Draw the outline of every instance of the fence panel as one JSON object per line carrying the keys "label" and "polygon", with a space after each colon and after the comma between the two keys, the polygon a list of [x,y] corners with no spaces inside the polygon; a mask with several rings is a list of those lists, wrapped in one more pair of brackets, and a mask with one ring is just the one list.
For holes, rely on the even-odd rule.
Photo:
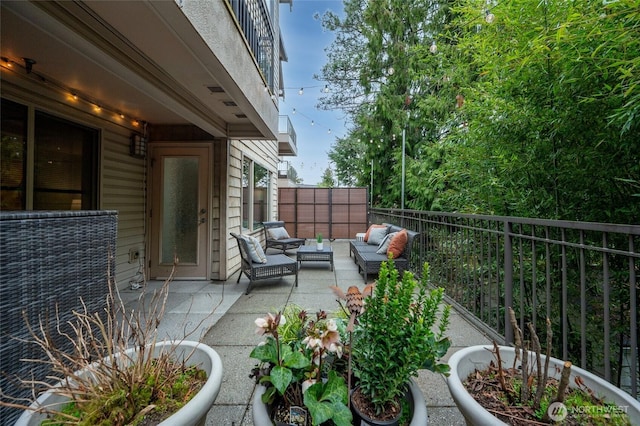
{"label": "fence panel", "polygon": [[286,221],[288,229],[293,229],[296,236],[302,238],[313,238],[321,232],[324,238],[333,239],[354,239],[357,232],[365,232],[367,228],[368,208],[367,188],[279,188],[279,198],[278,211],[279,219]]}

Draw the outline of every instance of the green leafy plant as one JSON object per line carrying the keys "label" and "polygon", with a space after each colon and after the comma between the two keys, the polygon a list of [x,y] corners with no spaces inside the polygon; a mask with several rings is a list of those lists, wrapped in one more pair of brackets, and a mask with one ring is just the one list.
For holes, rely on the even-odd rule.
{"label": "green leafy plant", "polygon": [[286,408],[305,405],[315,426],[330,420],[337,426],[351,425],[352,415],[347,406],[348,390],[343,375],[346,369],[341,359],[343,354],[342,335],[345,328],[343,318],[328,318],[324,311],[318,311],[314,317],[308,316],[306,311],[295,305],[288,305],[283,312],[273,314],[269,313],[266,317],[256,319],[257,333],[265,335],[266,339],[252,350],[250,357],[259,361],[250,374],[257,382],[265,386],[266,390],[262,396],[262,402],[272,406],[282,405]]}
{"label": "green leafy plant", "polygon": [[322,243],[323,241],[323,237],[322,233],[319,233],[316,235],[316,239],[317,243]]}
{"label": "green leafy plant", "polygon": [[353,370],[358,381],[359,391],[370,403],[376,414],[380,414],[405,393],[407,384],[412,376],[417,376],[419,369],[428,369],[435,372],[447,374],[450,366],[438,362],[450,346],[450,340],[444,336],[449,322],[450,305],[442,305],[444,292],[442,288],[428,289],[429,266],[425,263],[421,277],[418,281],[412,272],[405,271],[401,278],[392,260],[382,263],[377,282],[372,296],[367,298],[365,302],[366,308],[359,318],[359,326],[355,328],[352,352]]}

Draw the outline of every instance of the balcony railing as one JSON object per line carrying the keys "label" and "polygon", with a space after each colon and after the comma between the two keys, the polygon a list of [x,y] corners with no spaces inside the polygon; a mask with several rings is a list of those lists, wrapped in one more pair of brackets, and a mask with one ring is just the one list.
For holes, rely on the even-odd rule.
{"label": "balcony railing", "polygon": [[234,14],[251,52],[256,60],[266,82],[273,94],[277,92],[275,75],[274,60],[275,60],[274,49],[275,32],[267,6],[264,0],[225,0],[230,7]]}
{"label": "balcony railing", "polygon": [[297,146],[297,135],[289,117],[285,115],[279,115],[278,131],[279,155],[284,156],[296,156],[298,151]]}
{"label": "balcony railing", "polygon": [[399,210],[373,209],[370,213],[370,223],[394,223],[422,233],[412,252],[412,271],[421,272],[423,262],[429,262],[432,284],[444,287],[450,301],[500,343],[512,343],[513,331],[507,316],[507,308],[512,306],[526,337],[527,323],[533,324],[542,342],[547,340],[547,317],[550,321],[554,345],[553,356],[567,360],[602,377],[638,398],[638,304],[638,274],[640,270],[640,226],[607,224]]}

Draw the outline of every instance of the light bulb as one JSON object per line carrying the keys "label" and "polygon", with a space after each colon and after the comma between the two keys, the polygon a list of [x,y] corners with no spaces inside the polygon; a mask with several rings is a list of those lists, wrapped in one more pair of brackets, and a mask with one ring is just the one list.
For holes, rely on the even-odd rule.
{"label": "light bulb", "polygon": [[490,24],[494,22],[495,19],[495,15],[488,10],[486,10],[485,15],[485,21]]}
{"label": "light bulb", "polygon": [[429,49],[432,54],[435,54],[437,51],[437,46],[435,42],[436,41],[432,41],[432,43]]}
{"label": "light bulb", "polygon": [[311,124],[311,126],[314,126],[315,123],[312,119]]}
{"label": "light bulb", "polygon": [[329,90],[328,85],[325,85],[323,91],[325,93],[329,93]]}
{"label": "light bulb", "polygon": [[394,69],[393,67],[389,67],[388,71],[388,75],[393,75],[394,73]]}
{"label": "light bulb", "polygon": [[300,90],[298,92],[299,95],[303,95],[304,91],[304,88],[300,88]]}
{"label": "light bulb", "polygon": [[328,132],[326,133],[331,134],[331,129],[328,129]]}
{"label": "light bulb", "polygon": [[296,113],[296,109],[294,108],[293,107],[292,115],[295,115]]}

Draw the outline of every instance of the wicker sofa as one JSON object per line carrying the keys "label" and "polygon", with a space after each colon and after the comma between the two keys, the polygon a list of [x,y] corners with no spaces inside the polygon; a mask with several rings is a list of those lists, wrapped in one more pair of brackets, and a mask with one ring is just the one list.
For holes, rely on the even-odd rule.
{"label": "wicker sofa", "polygon": [[[364,283],[367,283],[369,274],[378,274],[381,264],[389,259],[386,254],[377,254],[378,244],[369,244],[368,242],[356,240],[350,240],[349,256],[353,256],[355,262],[358,266],[358,271],[363,274]],[[393,261],[398,271],[402,272],[410,269],[410,260],[411,252],[414,241],[420,233],[413,231],[407,229],[407,243],[403,252],[400,256]],[[404,228],[395,225],[385,224],[388,228],[388,233],[398,232]]]}
{"label": "wicker sofa", "polygon": [[267,222],[262,222],[265,242],[265,253],[270,248],[281,250],[282,254],[286,254],[286,251],[290,249],[295,249],[305,244],[305,238],[297,238],[293,237],[277,239],[272,237],[269,230],[280,228],[285,228],[285,221],[269,221]]}
{"label": "wicker sofa", "polygon": [[257,263],[253,262],[249,253],[248,242],[239,235],[234,233],[230,233],[237,241],[241,257],[241,268],[237,282],[238,284],[243,273],[249,278],[250,282],[246,290],[245,294],[249,294],[251,288],[255,281],[276,278],[280,278],[286,275],[295,275],[295,286],[298,287],[298,265],[297,261],[283,254],[266,255],[267,263]]}

